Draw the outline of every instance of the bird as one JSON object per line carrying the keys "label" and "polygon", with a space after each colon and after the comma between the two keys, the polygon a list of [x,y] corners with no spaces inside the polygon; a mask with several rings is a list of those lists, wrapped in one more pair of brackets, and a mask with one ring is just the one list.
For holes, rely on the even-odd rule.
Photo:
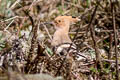
{"label": "bird", "polygon": [[70,39],[68,34],[71,22],[72,23],[74,23],[80,20],[81,19],[76,18],[72,18],[72,16],[59,16],[55,18],[54,22],[53,22],[56,30],[53,36],[52,45],[53,46],[54,46],[64,43],[72,43],[71,39]]}
{"label": "bird", "polygon": [[[78,71],[76,74],[76,70],[75,72],[77,66],[76,61],[80,62],[81,61],[83,62],[88,60],[86,59],[89,57],[87,57],[79,51],[77,50],[77,46],[72,41],[69,36],[69,31],[71,24],[74,24],[80,21],[80,19],[76,17],[68,16],[59,16],[55,18],[53,22],[53,24],[55,28],[55,32],[54,32],[51,44],[53,47],[53,51],[60,56],[60,61],[62,66],[61,66],[57,69],[60,70],[63,65],[65,66],[65,64],[69,64],[64,68],[66,68],[67,72],[64,71],[64,75],[65,73],[70,76],[72,75],[72,76],[76,77],[76,80],[80,80],[79,73]],[[72,78],[68,77],[68,78],[66,77],[64,78],[69,80]],[[57,58],[57,56],[54,57]],[[58,61],[57,62],[58,64]]]}
{"label": "bird", "polygon": [[75,54],[76,56],[76,52],[78,55],[77,54],[77,58],[78,56],[79,54],[79,58],[78,58],[80,61],[81,57],[82,59],[87,57],[83,56],[85,55],[80,54],[80,52],[78,52],[77,47],[72,41],[69,36],[69,29],[71,25],[71,24],[75,24],[75,23],[80,21],[80,19],[76,17],[68,16],[59,16],[55,18],[53,22],[54,28],[55,26],[55,31],[53,35],[53,38],[51,44],[54,48],[53,47],[54,52],[61,55],[62,54],[63,55],[66,53],[64,52],[65,50],[67,54],[68,52],[70,55],[73,54],[71,55]]}

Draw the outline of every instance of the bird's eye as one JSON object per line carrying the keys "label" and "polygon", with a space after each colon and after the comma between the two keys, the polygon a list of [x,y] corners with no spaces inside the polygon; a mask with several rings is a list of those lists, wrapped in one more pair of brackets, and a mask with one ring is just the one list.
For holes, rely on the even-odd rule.
{"label": "bird's eye", "polygon": [[61,22],[61,20],[58,20],[58,22]]}

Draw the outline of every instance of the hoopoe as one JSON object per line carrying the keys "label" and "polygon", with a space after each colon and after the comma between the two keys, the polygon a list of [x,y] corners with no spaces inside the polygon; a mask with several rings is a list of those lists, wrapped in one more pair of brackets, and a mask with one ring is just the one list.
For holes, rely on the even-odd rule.
{"label": "hoopoe", "polygon": [[[76,59],[78,62],[78,60],[82,61],[87,60],[86,56],[85,55],[80,53],[77,49],[77,46],[73,43],[68,34],[69,32],[70,25],[79,21],[80,21],[80,19],[72,17],[73,16],[59,16],[55,18],[54,21],[54,25],[56,30],[53,36],[52,42],[51,45],[54,46],[54,52],[56,53],[64,59],[60,59],[63,60],[65,62],[66,59],[66,63],[70,65],[66,67],[66,68],[69,73],[66,74],[69,74],[70,77],[71,75],[77,78],[76,80],[80,80],[79,75],[79,73],[76,73],[75,68],[76,70],[76,61],[75,63]],[[72,79],[67,79],[69,80],[70,80]],[[68,78],[64,78],[66,79]],[[69,70],[71,71],[68,71]]]}
{"label": "hoopoe", "polygon": [[69,30],[71,22],[72,23],[74,23],[80,20],[81,19],[76,18],[72,18],[72,16],[58,16],[56,19],[55,17],[54,24],[56,30],[53,36],[52,45],[53,46],[54,46],[64,43],[72,43],[72,42],[68,35]]}
{"label": "hoopoe", "polygon": [[[68,34],[69,32],[70,25],[79,21],[80,21],[80,19],[72,17],[73,16],[59,16],[55,18],[54,21],[54,25],[56,30],[53,36],[52,42],[51,45],[55,47],[54,51],[58,54],[61,54],[61,52],[64,54],[62,51],[65,50],[69,49],[68,53],[76,53],[74,54],[78,53],[76,45],[72,42]],[[81,55],[80,53],[79,55]],[[83,55],[82,57],[84,57]]]}

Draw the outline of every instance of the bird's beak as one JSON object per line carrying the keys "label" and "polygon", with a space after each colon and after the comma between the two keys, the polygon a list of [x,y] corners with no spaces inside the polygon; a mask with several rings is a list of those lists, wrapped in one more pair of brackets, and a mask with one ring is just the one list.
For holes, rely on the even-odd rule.
{"label": "bird's beak", "polygon": [[53,20],[52,22],[46,22],[43,24],[47,24],[54,25],[54,24]]}
{"label": "bird's beak", "polygon": [[56,26],[54,21],[53,21],[49,23],[55,27]]}
{"label": "bird's beak", "polygon": [[50,21],[52,22],[46,22],[43,24],[55,26],[54,27],[56,30],[56,26],[54,21]]}

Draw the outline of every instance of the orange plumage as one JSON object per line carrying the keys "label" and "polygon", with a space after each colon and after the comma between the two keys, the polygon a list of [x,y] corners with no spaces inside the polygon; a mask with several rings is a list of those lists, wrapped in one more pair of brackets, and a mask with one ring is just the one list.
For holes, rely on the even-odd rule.
{"label": "orange plumage", "polygon": [[53,36],[53,39],[51,44],[53,45],[51,46],[55,46],[63,43],[72,43],[72,41],[70,39],[68,34],[69,30],[71,24],[76,22],[80,20],[81,19],[76,18],[72,18],[72,16],[59,16],[55,18],[54,21],[55,28],[56,30]]}

